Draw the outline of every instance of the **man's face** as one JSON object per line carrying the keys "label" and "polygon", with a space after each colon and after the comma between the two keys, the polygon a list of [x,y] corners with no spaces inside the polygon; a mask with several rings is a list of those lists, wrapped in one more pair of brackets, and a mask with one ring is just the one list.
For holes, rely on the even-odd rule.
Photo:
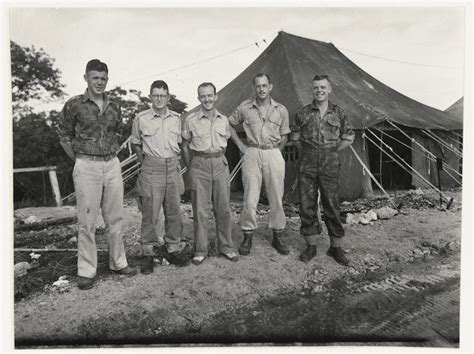
{"label": "man's face", "polygon": [[198,100],[200,101],[202,108],[206,111],[211,111],[214,107],[214,105],[217,100],[217,96],[214,92],[214,88],[211,86],[203,86],[198,89]]}
{"label": "man's face", "polygon": [[153,88],[149,96],[150,99],[152,103],[153,109],[154,107],[157,111],[166,107],[170,99],[169,94],[167,90],[162,88]]}
{"label": "man's face", "polygon": [[268,98],[272,89],[273,85],[269,83],[267,76],[262,76],[264,77],[257,77],[254,82],[254,87],[256,95],[260,100],[264,100]]}
{"label": "man's face", "polygon": [[327,79],[322,79],[324,80],[317,80],[313,81],[312,88],[312,90],[313,96],[316,102],[323,102],[328,100],[328,98],[329,94],[332,90],[331,86]]}
{"label": "man's face", "polygon": [[84,78],[88,86],[88,88],[94,95],[98,95],[102,94],[105,90],[108,80],[108,74],[104,71],[98,71],[92,70],[90,71],[84,75]]}

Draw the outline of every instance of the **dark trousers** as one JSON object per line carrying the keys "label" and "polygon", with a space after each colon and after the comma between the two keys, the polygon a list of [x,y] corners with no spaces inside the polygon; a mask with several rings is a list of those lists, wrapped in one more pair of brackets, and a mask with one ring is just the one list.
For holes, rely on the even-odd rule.
{"label": "dark trousers", "polygon": [[320,193],[325,218],[325,222],[330,237],[344,237],[344,230],[340,218],[340,210],[338,196],[338,183],[340,168],[340,161],[335,147],[331,148],[317,149],[305,148],[300,162],[298,178],[299,184],[300,213],[301,223],[300,234],[304,236],[309,243],[314,243],[316,235],[322,233],[322,226],[319,219],[319,210],[318,197]]}

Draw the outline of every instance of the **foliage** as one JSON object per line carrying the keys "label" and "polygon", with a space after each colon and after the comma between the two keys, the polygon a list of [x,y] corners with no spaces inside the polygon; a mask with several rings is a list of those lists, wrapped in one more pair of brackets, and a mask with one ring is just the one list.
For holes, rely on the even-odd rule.
{"label": "foliage", "polygon": [[42,49],[37,50],[34,46],[30,47],[23,47],[10,40],[11,58],[12,97],[14,117],[17,119],[32,112],[30,102],[42,98],[61,98],[64,94],[63,90],[64,85],[60,81],[61,74],[60,70],[54,67],[54,60]]}

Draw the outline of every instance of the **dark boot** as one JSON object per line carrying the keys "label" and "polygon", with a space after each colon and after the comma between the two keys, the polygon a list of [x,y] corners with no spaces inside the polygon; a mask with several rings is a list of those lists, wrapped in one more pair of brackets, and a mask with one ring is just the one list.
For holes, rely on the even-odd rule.
{"label": "dark boot", "polygon": [[344,266],[348,266],[350,262],[348,258],[345,256],[344,252],[341,247],[330,247],[327,252],[327,255],[333,258],[340,264]]}
{"label": "dark boot", "polygon": [[252,240],[253,232],[244,232],[244,239],[240,247],[239,248],[239,254],[242,255],[248,255],[252,246]]}
{"label": "dark boot", "polygon": [[316,245],[308,245],[306,249],[300,254],[300,260],[306,263],[310,261],[311,259],[315,257],[317,253],[317,249]]}
{"label": "dark boot", "polygon": [[145,258],[143,263],[141,266],[141,273],[147,275],[145,274],[149,274],[153,273],[154,267],[154,263],[153,256],[147,256],[143,257]]}
{"label": "dark boot", "polygon": [[273,238],[272,247],[276,249],[278,253],[282,254],[283,255],[287,255],[289,254],[289,250],[287,246],[282,242],[281,237],[283,236],[283,232],[281,231],[279,231],[273,230]]}

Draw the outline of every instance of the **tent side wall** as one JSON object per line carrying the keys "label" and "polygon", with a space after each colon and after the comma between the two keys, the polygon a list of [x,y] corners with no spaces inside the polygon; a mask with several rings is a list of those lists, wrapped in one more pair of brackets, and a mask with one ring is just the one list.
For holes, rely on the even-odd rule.
{"label": "tent side wall", "polygon": [[[347,148],[340,153],[341,168],[339,182],[339,196],[340,200],[352,201],[360,197],[369,197],[372,193],[370,177],[367,173],[364,173],[363,168],[350,148]],[[352,146],[367,167],[370,169],[367,149],[365,147],[365,142],[362,136],[363,131],[359,130],[356,130],[356,135]]]}
{"label": "tent side wall", "polygon": [[[431,161],[421,147],[416,144],[412,144],[413,149],[412,156],[412,165],[424,178],[437,187],[438,187],[438,179],[436,161]],[[454,153],[445,148],[441,148],[438,143],[427,137],[416,132],[412,132],[412,137],[426,149],[437,157],[442,157],[444,163],[459,172],[460,168],[460,158]],[[442,188],[448,188],[459,187],[459,185],[444,169],[440,174]],[[414,173],[412,173],[413,179],[413,185],[417,188],[428,188],[426,182],[422,181],[421,178]],[[445,141],[449,141],[448,134],[450,133],[436,131],[435,134]],[[459,181],[461,181],[461,177],[452,171],[447,171]],[[458,149],[460,148],[459,143],[452,145]]]}

